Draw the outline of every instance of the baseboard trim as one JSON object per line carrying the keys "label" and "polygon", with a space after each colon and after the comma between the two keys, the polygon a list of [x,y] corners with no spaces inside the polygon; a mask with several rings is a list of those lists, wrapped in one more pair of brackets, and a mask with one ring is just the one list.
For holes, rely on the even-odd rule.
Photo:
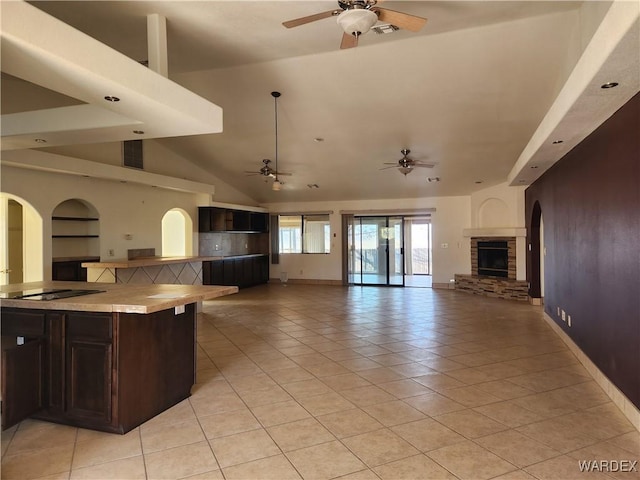
{"label": "baseboard trim", "polygon": [[278,278],[270,278],[268,283],[277,284],[279,283],[284,284],[295,284],[318,285],[323,285],[342,286],[342,280],[334,280],[312,279],[294,279],[288,278],[287,282],[283,282]]}
{"label": "baseboard trim", "polygon": [[575,343],[550,316],[544,313],[544,319],[558,335],[569,348],[583,366],[597,383],[632,424],[636,430],[640,431],[640,410],[611,382],[591,360]]}

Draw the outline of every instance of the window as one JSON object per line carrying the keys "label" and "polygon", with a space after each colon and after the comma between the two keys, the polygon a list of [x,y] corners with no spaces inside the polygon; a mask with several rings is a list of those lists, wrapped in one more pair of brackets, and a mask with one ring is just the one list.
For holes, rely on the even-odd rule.
{"label": "window", "polygon": [[278,253],[330,253],[330,230],[329,215],[280,215],[278,218],[279,246]]}

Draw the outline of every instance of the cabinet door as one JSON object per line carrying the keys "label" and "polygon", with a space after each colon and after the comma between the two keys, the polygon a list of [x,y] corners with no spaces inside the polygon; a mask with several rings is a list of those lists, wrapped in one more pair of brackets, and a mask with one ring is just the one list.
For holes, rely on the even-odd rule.
{"label": "cabinet door", "polygon": [[255,212],[251,212],[251,230],[257,232],[268,232],[268,214],[266,213]]}
{"label": "cabinet door", "polygon": [[211,224],[210,207],[198,207],[198,232],[207,232],[211,231]]}
{"label": "cabinet door", "polygon": [[209,263],[211,263],[210,275],[211,285],[224,285],[224,280],[223,261],[213,261]]}
{"label": "cabinet door", "polygon": [[67,417],[104,424],[111,422],[112,410],[111,406],[112,364],[112,315],[81,313],[68,313],[66,325],[66,386],[65,390],[66,398],[66,406],[65,413]]}
{"label": "cabinet door", "polygon": [[222,261],[223,265],[223,284],[229,286],[237,286],[239,278],[238,271],[238,263],[236,259],[226,259]]}
{"label": "cabinet door", "polygon": [[29,340],[23,345],[9,345],[11,341],[15,342],[15,338],[9,337],[3,337],[2,360],[2,382],[1,386],[2,400],[2,430],[8,428],[35,413],[42,408],[44,379],[43,374],[43,355],[44,343],[42,339]]}

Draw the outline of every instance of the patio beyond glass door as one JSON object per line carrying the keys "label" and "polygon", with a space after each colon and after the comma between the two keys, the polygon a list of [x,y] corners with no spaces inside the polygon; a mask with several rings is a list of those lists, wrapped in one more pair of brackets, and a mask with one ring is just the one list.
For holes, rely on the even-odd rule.
{"label": "patio beyond glass door", "polygon": [[403,234],[403,222],[402,217],[388,217],[358,217],[354,219],[352,241],[350,248],[352,256],[349,263],[349,278],[354,284],[365,285],[404,285]]}

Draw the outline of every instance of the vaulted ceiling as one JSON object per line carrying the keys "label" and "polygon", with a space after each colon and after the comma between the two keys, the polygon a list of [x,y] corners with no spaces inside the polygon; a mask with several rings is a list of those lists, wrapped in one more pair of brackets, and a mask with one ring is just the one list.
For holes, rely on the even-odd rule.
{"label": "vaulted ceiling", "polygon": [[[337,8],[335,1],[289,1],[35,1],[32,5],[117,51],[89,48],[83,58],[83,41],[74,45],[83,68],[75,68],[70,57],[64,62],[86,85],[64,88],[49,75],[36,75],[20,63],[21,49],[13,57],[4,55],[11,38],[3,34],[14,11],[2,2],[3,54],[2,72],[3,149],[41,147],[29,142],[11,145],[5,127],[20,117],[32,124],[48,123],[32,112],[57,107],[84,107],[91,128],[94,106],[85,86],[125,85],[135,97],[127,111],[96,118],[93,123],[112,126],[102,131],[76,125],[54,142],[43,148],[57,153],[87,152],[88,145],[132,136],[114,132],[114,126],[146,125],[144,137],[158,142],[260,202],[419,197],[467,194],[494,184],[526,185],[534,180],[640,89],[638,1],[385,1],[378,6],[428,18],[425,28],[416,33],[401,30],[379,35],[371,31],[360,38],[358,48],[340,50],[342,32],[332,17],[288,30],[281,22]],[[148,60],[147,19],[152,13],[167,18],[168,80],[134,62]],[[283,93],[278,100],[278,169],[291,174],[280,192],[271,191],[271,179],[244,174],[261,168],[263,159],[275,160],[275,121],[273,91]],[[432,168],[417,168],[406,176],[384,164],[400,160],[402,148],[412,150],[408,157],[436,165]],[[37,53],[44,65],[66,54],[64,48],[55,57],[42,46]],[[222,132],[217,133],[214,123],[222,106]],[[120,69],[118,52],[132,60]],[[606,82],[618,82],[617,88],[601,89]],[[86,58],[96,51],[105,52],[102,58]],[[45,136],[47,131],[32,131],[32,138]]]}

